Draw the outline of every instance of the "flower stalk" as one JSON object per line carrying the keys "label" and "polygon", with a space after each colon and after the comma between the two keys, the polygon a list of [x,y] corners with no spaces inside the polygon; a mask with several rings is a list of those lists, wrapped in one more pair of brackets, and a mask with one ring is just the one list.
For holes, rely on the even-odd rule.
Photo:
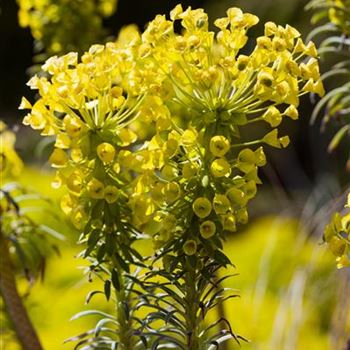
{"label": "flower stalk", "polygon": [[186,320],[186,327],[188,332],[187,341],[188,350],[199,350],[202,348],[201,345],[200,333],[201,325],[202,320],[199,315],[199,305],[200,295],[198,295],[197,284],[196,286],[197,277],[197,273],[196,268],[191,265],[190,258],[188,258],[186,266],[187,272],[185,272],[185,276],[184,280],[185,284],[185,290],[184,301]]}
{"label": "flower stalk", "polygon": [[24,350],[41,350],[43,349],[37,334],[29,317],[22,300],[18,292],[12,262],[10,256],[7,242],[0,229],[0,257],[1,255],[0,264],[0,293],[3,298],[8,315],[13,325],[18,340]]}
{"label": "flower stalk", "polygon": [[127,282],[126,277],[122,269],[118,265],[119,289],[115,288],[116,305],[117,319],[119,327],[118,329],[119,339],[119,344],[118,348],[122,350],[133,350],[134,348],[133,336],[132,332],[133,328],[132,321],[130,315],[130,303],[129,294],[127,290]]}

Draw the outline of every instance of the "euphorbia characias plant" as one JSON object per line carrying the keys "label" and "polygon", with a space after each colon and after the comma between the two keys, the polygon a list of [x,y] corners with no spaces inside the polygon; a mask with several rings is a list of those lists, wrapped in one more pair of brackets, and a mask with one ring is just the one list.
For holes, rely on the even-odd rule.
{"label": "euphorbia characias plant", "polygon": [[[65,184],[67,191],[61,206],[81,231],[87,244],[85,255],[97,260],[94,266],[106,272],[105,291],[109,294],[111,283],[116,291],[117,316],[116,341],[104,340],[105,348],[132,349],[144,348],[213,349],[230,338],[238,340],[224,316],[209,326],[206,315],[215,307],[234,295],[220,286],[219,270],[231,264],[223,251],[226,234],[237,231],[237,226],[248,222],[247,204],[257,193],[258,168],[265,165],[264,145],[283,149],[289,142],[288,136],[279,136],[277,128],[284,118],[298,119],[299,97],[310,92],[324,95],[323,87],[320,81],[316,49],[313,43],[304,43],[296,29],[288,25],[283,27],[270,22],[266,23],[264,35],[257,38],[254,50],[241,54],[248,41],[247,30],[258,22],[258,18],[237,8],[228,9],[226,17],[213,22],[219,30],[216,34],[209,30],[208,15],[201,9],[183,9],[179,4],[170,14],[170,20],[159,14],[141,35],[134,30],[125,31],[131,38],[102,46],[95,45],[79,59],[74,53],[49,59],[43,67],[49,77],[33,77],[28,85],[39,91],[40,99],[33,105],[23,98],[21,107],[32,109],[23,122],[47,135],[55,135],[55,148],[50,158],[52,165],[58,169],[56,184]],[[131,244],[143,234],[153,237],[155,257],[144,262]],[[247,139],[240,135],[254,123],[261,125],[259,138]],[[134,305],[147,307],[148,315],[136,325],[132,313]],[[128,271],[133,264],[147,264],[144,275],[131,276]],[[137,282],[143,293],[128,287],[130,279]],[[89,339],[86,348],[95,348],[94,339]],[[179,21],[182,31],[175,31],[174,26]],[[128,296],[130,291],[134,291],[132,302]],[[141,129],[148,124],[148,133]]]}

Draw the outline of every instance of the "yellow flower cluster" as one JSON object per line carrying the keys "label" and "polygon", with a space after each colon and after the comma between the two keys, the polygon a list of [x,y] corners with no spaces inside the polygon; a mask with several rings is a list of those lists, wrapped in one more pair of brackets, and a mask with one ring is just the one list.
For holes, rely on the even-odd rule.
{"label": "yellow flower cluster", "polygon": [[[266,163],[263,147],[258,145],[265,144],[279,148],[286,147],[289,142],[288,136],[279,137],[277,128],[285,117],[298,119],[299,96],[311,92],[323,95],[324,91],[319,72],[316,49],[313,43],[304,44],[297,30],[289,26],[282,27],[268,21],[265,26],[265,35],[258,38],[254,49],[248,56],[239,53],[248,41],[247,30],[258,22],[258,18],[250,14],[244,14],[238,7],[227,10],[227,17],[216,20],[215,25],[221,30],[216,34],[210,31],[207,14],[201,9],[193,10],[189,7],[185,12],[179,4],[170,14],[171,20],[159,14],[148,26],[143,34],[138,56],[163,79],[160,89],[161,100],[159,104],[163,115],[155,136],[140,150],[130,155],[129,167],[141,175],[135,180],[134,193],[129,201],[134,213],[134,226],[153,235],[157,248],[178,241],[177,249],[191,255],[203,249],[207,252],[221,246],[221,240],[226,232],[235,231],[237,223],[244,223],[248,221],[247,203],[256,195],[256,185],[261,183],[256,170]],[[254,122],[266,122],[271,128],[266,134],[256,139],[242,141],[240,130]],[[174,28],[178,21],[182,26],[181,34]],[[164,115],[171,118],[167,123]]]}
{"label": "yellow flower cluster", "polygon": [[[337,268],[350,267],[350,212],[343,215],[339,213],[335,213],[330,223],[326,226],[324,234],[324,239],[332,253],[336,256]],[[348,201],[346,207],[349,208],[350,206],[350,193],[348,196]]]}
{"label": "yellow flower cluster", "polygon": [[81,52],[87,49],[93,43],[103,40],[106,34],[103,27],[103,18],[111,16],[115,11],[118,0],[86,0],[82,1],[78,0],[54,0],[17,0],[19,6],[19,10],[18,14],[19,22],[22,27],[29,27],[33,36],[46,50],[50,54],[65,53],[71,51],[77,51]]}
{"label": "yellow flower cluster", "polygon": [[76,227],[83,228],[95,210],[97,218],[101,219],[104,214],[111,217],[119,210],[115,204],[117,200],[123,202],[124,194],[120,189],[129,181],[129,175],[123,169],[124,153],[129,152],[121,149],[126,148],[137,140],[137,136],[128,125],[139,115],[139,107],[144,98],[142,70],[137,70],[133,57],[133,46],[129,43],[127,48],[118,42],[104,45],[94,45],[81,58],[79,63],[77,53],[70,53],[60,57],[55,56],[48,59],[42,68],[49,75],[42,77],[34,76],[27,84],[33,89],[38,90],[40,97],[33,105],[23,97],[20,109],[31,109],[22,122],[41,132],[42,136],[55,136],[54,149],[49,160],[53,167],[57,168],[56,187],[65,184],[69,192],[62,200],[62,208],[71,218]]}
{"label": "yellow flower cluster", "polygon": [[7,125],[2,121],[0,119],[0,164],[1,178],[1,182],[0,187],[5,183],[2,182],[9,178],[15,177],[19,175],[23,167],[23,163],[21,159],[18,155],[15,149],[16,136],[14,132],[8,129]]}
{"label": "yellow flower cluster", "polygon": [[329,8],[328,11],[328,16],[331,22],[341,29],[340,30],[345,34],[348,35],[350,34],[350,23],[349,25],[350,17],[350,1],[348,0],[327,0],[326,3]]}
{"label": "yellow flower cluster", "polygon": [[232,140],[222,135],[214,135],[208,140],[204,130],[199,133],[193,128],[179,131],[171,130],[167,136],[155,135],[145,149],[129,154],[128,167],[139,174],[135,181],[130,203],[134,216],[134,224],[139,230],[153,235],[155,246],[159,248],[178,239],[185,240],[183,250],[190,255],[194,254],[198,249],[189,250],[188,247],[206,246],[217,247],[227,232],[235,232],[237,223],[246,223],[248,219],[247,203],[257,194],[257,184],[261,183],[257,173],[258,167],[265,165],[266,161],[262,147],[254,149],[246,147],[238,149],[231,144]]}
{"label": "yellow flower cluster", "polygon": [[[92,46],[78,64],[77,54],[71,53],[61,57],[51,57],[43,67],[50,77],[33,77],[28,85],[38,90],[41,97],[33,106],[24,98],[21,107],[32,109],[23,122],[46,135],[56,135],[55,149],[50,158],[51,163],[58,168],[58,183],[65,183],[70,192],[63,200],[63,209],[70,214],[77,227],[83,227],[90,214],[97,210],[105,212],[117,202],[119,209],[131,210],[133,226],[138,230],[152,235],[157,248],[171,245],[177,253],[191,255],[198,251],[208,256],[221,246],[225,233],[235,231],[237,224],[248,222],[247,204],[255,196],[259,182],[258,167],[265,165],[266,161],[262,144],[282,148],[289,144],[288,136],[279,136],[277,128],[285,116],[297,120],[299,97],[309,92],[324,93],[319,74],[316,48],[313,43],[304,44],[297,30],[289,26],[282,27],[268,21],[265,26],[265,35],[258,38],[255,47],[250,54],[244,55],[239,51],[248,43],[247,30],[259,21],[257,17],[233,7],[227,11],[227,17],[216,20],[215,25],[221,30],[216,34],[208,30],[208,18],[202,9],[184,9],[179,5],[170,13],[171,21],[159,14],[140,36],[133,27],[127,28],[116,43]],[[251,140],[241,137],[241,131],[254,122],[262,122],[262,134]],[[180,22],[183,30],[178,35],[174,28],[176,22]],[[112,222],[118,218],[118,213],[113,210]],[[148,124],[147,132],[141,129]]]}
{"label": "yellow flower cluster", "polygon": [[[232,8],[227,11],[227,17],[218,19],[213,23],[221,30],[216,34],[208,30],[208,18],[202,9],[192,10],[188,8],[185,12],[179,4],[171,13],[171,21],[159,15],[150,24],[142,36],[143,43],[140,52],[141,56],[150,57],[158,67],[159,71],[173,88],[173,102],[183,106],[191,116],[192,124],[201,128],[215,123],[219,128],[227,125],[236,132],[237,126],[257,121],[264,120],[273,127],[277,127],[285,116],[295,119],[299,116],[296,109],[299,103],[299,96],[309,92],[314,92],[322,96],[324,91],[319,72],[316,49],[313,43],[304,44],[298,31],[289,25],[282,27],[270,22],[266,23],[264,35],[257,38],[255,47],[250,54],[241,54],[241,50],[248,42],[247,30],[258,22],[258,18],[250,14],[244,14],[239,8]],[[174,28],[175,22],[181,22],[183,31],[178,35]]]}

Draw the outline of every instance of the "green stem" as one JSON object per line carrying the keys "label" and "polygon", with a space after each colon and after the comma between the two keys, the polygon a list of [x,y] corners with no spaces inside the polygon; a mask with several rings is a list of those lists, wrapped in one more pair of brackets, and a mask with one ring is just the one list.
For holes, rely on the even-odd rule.
{"label": "green stem", "polygon": [[[224,303],[218,303],[217,306],[218,319],[227,319],[225,310]],[[228,344],[225,340],[220,346],[220,350],[228,350]],[[220,283],[218,282],[216,282],[216,291],[218,291],[222,289],[222,287]],[[216,275],[216,280],[218,279]]]}
{"label": "green stem", "polygon": [[40,343],[39,339],[27,313],[17,289],[16,282],[7,242],[0,230],[0,294],[2,295],[8,315],[13,324],[17,337],[22,346],[22,350],[41,350],[43,349]]}
{"label": "green stem", "polygon": [[193,267],[189,261],[188,261],[186,266],[187,270],[185,274],[185,292],[184,301],[186,320],[186,327],[188,332],[187,341],[188,350],[201,350],[200,331],[201,321],[199,313],[200,312],[199,303],[199,299],[196,280],[197,280],[197,273],[196,268]]}
{"label": "green stem", "polygon": [[118,349],[123,350],[134,350],[133,341],[132,326],[132,322],[129,311],[130,307],[130,302],[128,292],[126,289],[126,285],[127,281],[121,268],[117,266],[119,276],[120,286],[119,290],[115,289],[117,318],[119,326],[119,344]]}

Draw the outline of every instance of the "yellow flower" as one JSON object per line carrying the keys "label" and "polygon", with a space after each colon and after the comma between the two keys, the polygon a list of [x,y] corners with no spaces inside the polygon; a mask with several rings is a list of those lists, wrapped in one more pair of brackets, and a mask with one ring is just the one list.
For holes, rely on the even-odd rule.
{"label": "yellow flower", "polygon": [[146,223],[154,212],[155,210],[155,206],[153,201],[151,198],[142,196],[143,195],[135,195],[130,201],[131,206],[133,210],[134,215],[137,222],[138,223],[142,224]]}
{"label": "yellow flower", "polygon": [[[343,215],[337,212],[333,216],[329,224],[325,227],[324,236],[324,241],[327,243],[330,250],[336,257],[337,264],[337,268],[349,267],[350,251],[350,245],[349,241],[350,237],[350,214],[348,211]],[[347,203],[344,207],[348,207]]]}
{"label": "yellow flower", "polygon": [[68,135],[63,133],[59,133],[56,138],[55,146],[56,148],[67,149],[70,147],[71,141]]}
{"label": "yellow flower", "polygon": [[216,226],[214,222],[209,220],[208,220],[201,223],[200,228],[200,233],[203,238],[207,239],[211,237],[215,234],[216,230]]}
{"label": "yellow flower", "polygon": [[104,187],[103,183],[95,178],[92,178],[87,185],[87,190],[90,197],[96,199],[100,199],[104,198]]}
{"label": "yellow flower", "polygon": [[197,251],[197,245],[196,241],[192,240],[188,240],[184,243],[183,248],[183,252],[184,250],[185,254],[190,256],[195,254]]}
{"label": "yellow flower", "polygon": [[198,167],[195,163],[191,162],[186,162],[188,163],[185,163],[182,169],[182,176],[186,179],[190,179],[194,177],[197,173],[198,171]]}
{"label": "yellow flower", "polygon": [[236,219],[238,223],[245,224],[248,222],[248,212],[246,208],[241,208],[235,212],[236,216]]}
{"label": "yellow flower", "polygon": [[198,197],[193,203],[192,207],[195,214],[196,215],[200,218],[204,218],[210,215],[212,208],[211,202],[207,198],[203,197]]}
{"label": "yellow flower", "polygon": [[16,138],[15,134],[7,128],[6,124],[0,120],[0,169],[2,177],[1,181],[2,180],[8,177],[14,177],[18,176],[21,172],[23,168],[23,163],[21,159],[18,155],[15,150],[15,146]]}
{"label": "yellow flower", "polygon": [[73,148],[71,149],[71,153],[70,155],[73,162],[78,163],[82,161],[84,157],[81,149],[79,148]]}
{"label": "yellow flower", "polygon": [[237,158],[237,162],[236,167],[245,173],[247,173],[251,171],[255,166],[256,162],[256,157],[255,152],[248,148],[241,150]]}
{"label": "yellow flower", "polygon": [[337,268],[340,269],[346,267],[350,267],[350,260],[349,256],[345,255],[343,255],[341,256],[336,259],[337,263]]}
{"label": "yellow flower", "polygon": [[119,191],[117,187],[112,185],[109,185],[105,187],[104,192],[104,197],[107,202],[111,204],[112,203],[113,203],[118,199]]}
{"label": "yellow flower", "polygon": [[20,106],[17,108],[21,110],[22,109],[32,109],[32,106],[30,102],[24,97],[22,97],[20,105]]}
{"label": "yellow flower", "polygon": [[133,143],[137,140],[137,136],[132,130],[128,129],[120,129],[117,134],[118,136],[121,140],[121,146],[127,146]]}
{"label": "yellow flower", "polygon": [[189,146],[195,144],[197,140],[197,135],[195,131],[193,130],[188,129],[186,130],[185,130],[181,137],[181,141],[185,146]]}
{"label": "yellow flower", "polygon": [[228,230],[226,231],[235,232],[236,230],[236,220],[234,215],[230,213],[226,214],[221,216],[221,223],[223,227],[223,230]]}
{"label": "yellow flower", "polygon": [[[68,48],[75,51],[84,51],[91,43],[101,41],[105,36],[105,32],[103,26],[103,18],[111,16],[114,12],[117,4],[117,0],[85,0],[84,6],[77,6],[74,1],[61,1],[53,0],[39,1],[17,0],[19,6],[18,17],[20,26],[29,28],[36,41],[37,39],[49,54],[53,54],[60,53]],[[61,23],[60,18],[75,18],[73,20]],[[84,36],[80,36],[83,31]]]}
{"label": "yellow flower", "polygon": [[266,111],[262,117],[265,121],[269,123],[272,127],[276,127],[277,126],[281,123],[282,119],[281,113],[280,112],[276,107],[272,106],[270,106]]}
{"label": "yellow flower", "polygon": [[67,194],[63,195],[60,201],[60,206],[63,212],[67,215],[69,215],[72,211],[75,206],[77,206],[77,203],[70,194]]}
{"label": "yellow flower", "polygon": [[335,236],[334,236],[329,240],[328,244],[330,249],[335,256],[341,256],[345,253],[347,246],[346,242],[343,240]]}
{"label": "yellow flower", "polygon": [[265,165],[266,165],[266,157],[264,152],[263,147],[259,147],[258,149],[254,151],[255,157],[255,161],[257,166],[261,167]]}
{"label": "yellow flower", "polygon": [[219,135],[212,137],[210,141],[210,150],[213,155],[217,157],[222,157],[228,152],[230,148],[230,144],[229,140],[226,137]]}
{"label": "yellow flower", "polygon": [[289,138],[288,136],[284,136],[279,138],[277,129],[273,129],[272,131],[267,134],[263,137],[262,141],[271,146],[278,148],[284,148],[288,146],[289,142]]}
{"label": "yellow flower", "polygon": [[294,105],[290,105],[284,112],[283,114],[289,117],[294,120],[297,120],[299,115],[298,111]]}
{"label": "yellow flower", "polygon": [[49,159],[49,160],[53,167],[61,167],[65,166],[68,161],[68,157],[65,151],[59,148],[55,148]]}
{"label": "yellow flower", "polygon": [[88,220],[88,217],[86,213],[82,207],[80,206],[76,207],[70,212],[70,218],[74,226],[79,230],[83,229],[83,228]]}
{"label": "yellow flower", "polygon": [[29,113],[24,117],[23,122],[24,125],[29,125],[35,130],[43,130],[46,124],[46,120],[42,113],[38,113],[32,112],[34,113]]}
{"label": "yellow flower", "polygon": [[247,204],[248,199],[245,194],[241,189],[235,187],[231,187],[226,193],[227,198],[229,198],[230,202],[234,205],[243,206]]}
{"label": "yellow flower", "polygon": [[216,177],[220,177],[229,176],[231,172],[231,167],[227,160],[224,158],[218,158],[212,162],[210,169],[213,176]]}
{"label": "yellow flower", "polygon": [[81,121],[76,117],[74,117],[70,115],[66,115],[63,120],[63,122],[65,130],[70,137],[75,138],[79,137],[82,131],[83,125]]}
{"label": "yellow flower", "polygon": [[168,203],[172,203],[174,202],[179,198],[181,194],[181,190],[179,185],[178,184],[174,182],[169,182],[171,183],[166,184],[163,189],[163,192],[165,199]]}
{"label": "yellow flower", "polygon": [[82,191],[83,187],[83,179],[80,173],[78,172],[73,172],[67,179],[66,184],[67,182],[67,187],[72,191],[78,193],[79,193]]}
{"label": "yellow flower", "polygon": [[162,169],[162,171],[161,172],[164,179],[167,180],[171,181],[172,180],[178,176],[178,171],[176,167],[172,165],[168,164],[166,164]]}
{"label": "yellow flower", "polygon": [[257,192],[257,189],[256,182],[252,180],[250,180],[242,186],[242,190],[243,190],[248,199],[254,198]]}
{"label": "yellow flower", "polygon": [[225,195],[219,194],[215,194],[213,201],[213,206],[216,213],[217,214],[219,215],[228,213],[231,209],[231,204],[229,200]]}
{"label": "yellow flower", "polygon": [[105,163],[109,163],[113,161],[116,153],[114,146],[109,143],[105,142],[100,144],[97,146],[97,154],[101,161]]}

